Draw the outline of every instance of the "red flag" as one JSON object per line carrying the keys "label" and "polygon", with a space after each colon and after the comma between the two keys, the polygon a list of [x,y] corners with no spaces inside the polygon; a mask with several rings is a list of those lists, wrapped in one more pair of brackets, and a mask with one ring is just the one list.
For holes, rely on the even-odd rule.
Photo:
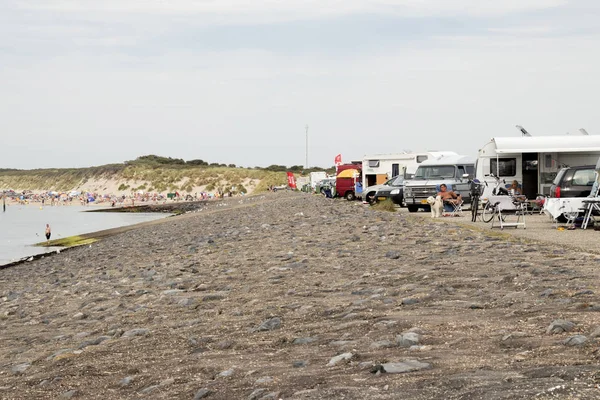
{"label": "red flag", "polygon": [[292,172],[287,172],[288,184],[289,187],[293,189],[295,189],[297,188],[295,178]]}
{"label": "red flag", "polygon": [[341,154],[339,154],[335,156],[334,163],[336,165],[341,165],[342,163],[342,158]]}

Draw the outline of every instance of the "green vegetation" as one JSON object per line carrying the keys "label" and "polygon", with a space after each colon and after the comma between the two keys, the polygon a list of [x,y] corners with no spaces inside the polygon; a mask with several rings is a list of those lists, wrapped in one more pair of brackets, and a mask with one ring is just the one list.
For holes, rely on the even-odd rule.
{"label": "green vegetation", "polygon": [[[287,183],[286,172],[291,171],[297,175],[302,171],[306,174],[315,171],[323,171],[323,168],[313,167],[303,171],[303,167],[297,165],[289,167],[282,165],[274,165],[264,168],[242,168],[232,164],[210,163],[200,159],[185,161],[181,159],[151,155],[147,155],[119,164],[111,164],[87,168],[39,169],[30,170],[0,169],[0,188],[26,190],[53,190],[66,192],[75,189],[89,190],[88,186],[95,180],[110,180],[121,182],[118,188],[119,192],[139,190],[160,192],[179,191],[191,193],[194,187],[204,187],[207,192],[219,191],[236,193],[247,192],[248,187],[255,192],[267,191],[270,185],[278,186]],[[334,169],[328,169],[327,173],[332,173]]]}
{"label": "green vegetation", "polygon": [[41,242],[34,245],[40,247],[51,246],[72,247],[76,246],[85,245],[93,243],[98,240],[93,238],[88,238],[80,236],[71,236],[69,237],[52,240],[49,243],[45,242]]}
{"label": "green vegetation", "polygon": [[396,211],[396,206],[391,199],[387,199],[381,202],[376,203],[373,207],[375,209],[379,211],[383,211],[394,212]]}

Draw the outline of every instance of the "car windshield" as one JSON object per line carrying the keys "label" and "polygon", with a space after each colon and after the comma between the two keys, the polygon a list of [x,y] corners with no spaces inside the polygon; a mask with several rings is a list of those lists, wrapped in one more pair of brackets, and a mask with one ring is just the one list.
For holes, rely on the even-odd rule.
{"label": "car windshield", "polygon": [[440,179],[455,178],[455,167],[452,165],[448,165],[446,166],[419,166],[415,174],[414,179]]}
{"label": "car windshield", "polygon": [[404,182],[404,178],[405,177],[399,176],[394,179],[393,180],[390,185],[393,186],[402,186]]}
{"label": "car windshield", "polygon": [[393,185],[393,183],[398,177],[399,176],[394,176],[396,177],[393,177],[384,183],[384,185],[389,185],[387,186]]}

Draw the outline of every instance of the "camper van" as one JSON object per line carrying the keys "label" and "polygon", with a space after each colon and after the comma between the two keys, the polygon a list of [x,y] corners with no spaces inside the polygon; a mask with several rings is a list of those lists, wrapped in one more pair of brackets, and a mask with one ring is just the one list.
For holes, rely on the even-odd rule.
{"label": "camper van", "polygon": [[521,185],[523,194],[530,199],[535,199],[538,194],[549,195],[551,185],[559,170],[564,167],[591,164],[595,164],[600,156],[600,136],[543,136],[535,137],[526,136],[522,137],[494,137],[479,150],[476,168],[476,177],[482,182],[486,182],[482,198],[487,198],[495,185],[495,178],[489,175],[495,175],[508,184],[515,180]]}
{"label": "camper van", "polygon": [[475,166],[475,158],[467,156],[454,154],[445,156],[422,162],[417,169],[413,178],[406,182],[404,189],[404,201],[410,212],[415,212],[421,209],[429,212],[430,206],[427,202],[428,196],[436,196],[438,191],[438,186],[443,183],[452,190],[460,194],[466,204],[470,204],[470,183],[474,176]]}
{"label": "camper van", "polygon": [[344,164],[336,166],[336,179],[335,181],[336,197],[342,197],[350,201],[355,200],[357,196],[362,193],[362,186],[360,181],[361,173],[361,162],[352,162],[354,163]]}
{"label": "camper van", "polygon": [[450,155],[458,155],[454,152],[447,151],[443,152],[405,153],[364,155],[362,163],[362,179],[363,187],[367,187],[375,185],[380,185],[392,178],[400,175],[409,180],[415,172],[418,166],[424,161]]}

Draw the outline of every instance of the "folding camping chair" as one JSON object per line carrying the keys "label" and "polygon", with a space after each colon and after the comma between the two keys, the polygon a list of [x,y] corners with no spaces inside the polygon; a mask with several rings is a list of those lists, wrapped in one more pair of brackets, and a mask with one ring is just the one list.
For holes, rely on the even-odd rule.
{"label": "folding camping chair", "polygon": [[592,187],[588,200],[583,200],[584,206],[584,218],[581,225],[582,229],[587,229],[589,224],[590,220],[594,220],[592,216],[594,211],[600,212],[600,199],[599,195],[600,187],[600,159],[599,159],[596,166],[595,171],[595,181]]}
{"label": "folding camping chair", "polygon": [[[448,199],[443,201],[444,205],[444,213],[449,216],[462,216],[463,211],[462,208],[464,201],[460,193],[456,193],[453,189],[452,185],[446,185],[448,191],[452,191],[459,196],[455,199]],[[440,183],[436,187],[437,193],[441,192]]]}
{"label": "folding camping chair", "polygon": [[449,205],[452,207],[452,211],[449,212],[448,215],[453,217],[456,216],[462,216],[463,214],[462,206],[464,202],[461,195],[458,198],[451,201],[449,200],[445,200],[444,203]]}

